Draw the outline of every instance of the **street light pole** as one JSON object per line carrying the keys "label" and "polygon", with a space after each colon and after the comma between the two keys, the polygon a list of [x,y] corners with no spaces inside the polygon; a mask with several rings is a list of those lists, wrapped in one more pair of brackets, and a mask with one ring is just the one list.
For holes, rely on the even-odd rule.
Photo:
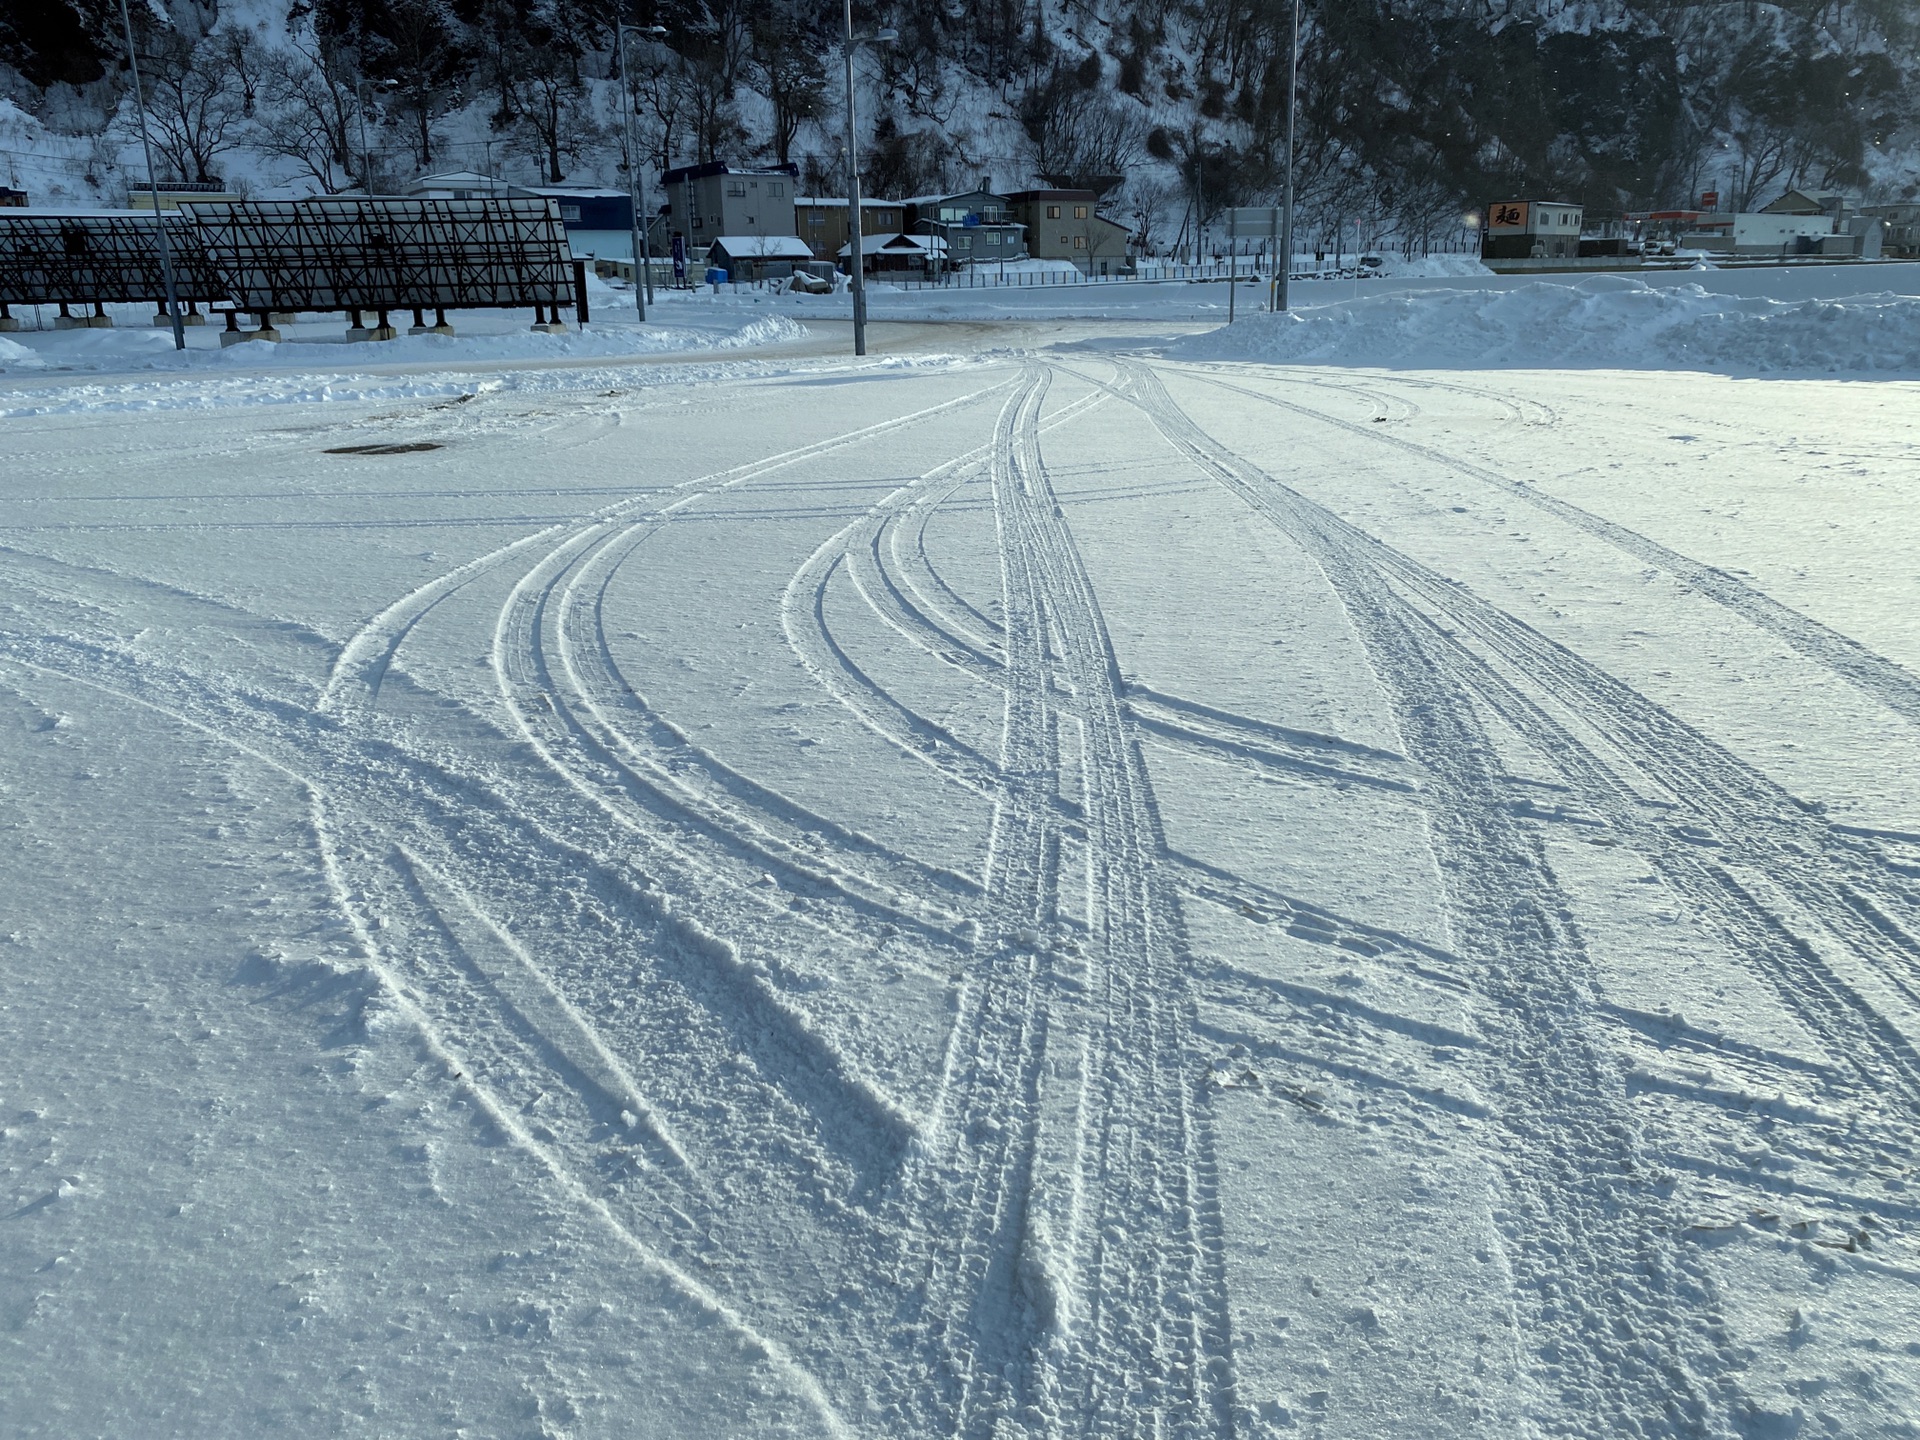
{"label": "street light pole", "polygon": [[1295,203],[1295,143],[1297,108],[1297,76],[1299,48],[1300,0],[1291,0],[1291,16],[1288,77],[1286,143],[1286,171],[1284,197],[1284,235],[1275,291],[1275,310],[1286,311],[1289,307],[1289,280],[1294,247]]}
{"label": "street light pole", "polygon": [[[629,172],[629,197],[632,214],[632,248],[636,266],[635,288],[637,319],[642,322],[647,320],[646,307],[653,299],[650,263],[650,237],[643,219],[646,192],[634,130],[631,81],[625,44],[626,25],[616,18],[616,34],[623,100],[623,121]],[[640,32],[654,38],[667,33],[664,27],[655,25]]]}
{"label": "street light pole", "polygon": [[134,37],[126,0],[119,0],[127,41],[129,63],[145,157],[155,221],[164,292],[176,349],[185,350],[184,331],[166,227],[160,201],[141,84],[137,64]]}
{"label": "street light pole", "polygon": [[[865,325],[866,313],[862,236],[863,218],[857,144],[854,59],[856,48],[867,41],[856,39],[853,29],[852,0],[844,0],[845,39],[846,143],[849,183],[850,276],[855,356],[866,355]],[[886,44],[898,36],[893,29],[881,29],[871,39]]]}
{"label": "street light pole", "polygon": [[622,108],[625,145],[627,151],[632,252],[636,267],[634,287],[638,322],[645,322],[647,299],[643,274],[640,204],[638,185],[640,161],[637,152],[633,125],[631,80],[625,43],[626,25],[616,16],[616,35],[623,104]]}

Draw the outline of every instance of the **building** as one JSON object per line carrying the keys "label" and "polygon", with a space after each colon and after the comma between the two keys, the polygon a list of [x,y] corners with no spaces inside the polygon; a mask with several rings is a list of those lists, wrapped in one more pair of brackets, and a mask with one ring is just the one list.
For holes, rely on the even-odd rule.
{"label": "building", "polygon": [[571,251],[577,257],[607,257],[633,259],[633,199],[626,190],[613,188],[536,186],[514,188],[512,194],[550,198],[557,202]]}
{"label": "building", "polygon": [[[809,245],[816,258],[831,261],[849,246],[851,237],[847,223],[847,202],[845,198],[799,197],[795,200],[797,235]],[[862,236],[888,237],[900,233],[904,222],[904,210],[900,201],[862,200]]]}
{"label": "building", "polygon": [[1482,244],[1482,259],[1578,259],[1580,236],[1584,218],[1584,207],[1568,202],[1517,200],[1490,204]]}
{"label": "building", "polygon": [[1825,216],[1842,221],[1851,207],[1850,197],[1841,192],[1790,190],[1777,199],[1760,209],[1759,214],[1809,217],[1814,216]]}
{"label": "building", "polygon": [[1868,205],[1861,207],[1861,215],[1883,223],[1883,255],[1911,259],[1920,258],[1920,202],[1909,201],[1902,203]]}
{"label": "building", "polygon": [[[536,197],[556,200],[572,254],[577,258],[633,260],[633,200],[624,188],[582,186],[523,186],[469,170],[421,176],[405,188],[407,198],[457,200]],[[651,237],[656,255],[660,253],[664,238],[657,226]]]}
{"label": "building", "polygon": [[473,171],[455,171],[420,176],[404,189],[404,195],[408,198],[454,200],[482,199],[515,194],[515,187],[509,182]]}
{"label": "building", "polygon": [[[228,191],[222,182],[172,182],[160,182],[157,187],[158,208],[163,211],[177,210],[182,203],[239,201],[242,197],[238,194]],[[152,212],[155,207],[156,189],[130,185],[128,191],[128,209]]]}
{"label": "building", "polygon": [[[896,233],[885,237],[874,237],[873,244],[863,243],[863,272],[870,274],[893,273],[929,277],[939,274],[945,266],[946,243],[939,236]],[[849,240],[834,256],[842,270],[851,270],[851,245]]]}
{"label": "building", "polygon": [[1096,214],[1097,193],[1089,189],[1039,189],[1011,193],[1006,197],[1011,214],[1024,227],[1027,252],[1031,258],[1069,260],[1089,275],[1117,273],[1129,267],[1128,246],[1131,236],[1127,227]]}
{"label": "building", "polygon": [[944,242],[946,264],[953,267],[1027,259],[1024,227],[1014,218],[1006,198],[989,190],[984,184],[976,190],[954,195],[925,195],[904,201],[908,234],[936,236]]}
{"label": "building", "polygon": [[795,196],[798,167],[740,168],[717,162],[668,170],[661,178],[666,203],[663,209],[671,218],[672,227],[686,234],[690,254],[702,253],[716,238],[748,236],[796,236]]}
{"label": "building", "polygon": [[795,236],[761,235],[716,236],[708,247],[705,258],[707,265],[727,271],[732,282],[740,283],[769,279],[782,279],[792,275],[796,267],[804,267],[815,258],[809,246]]}
{"label": "building", "polygon": [[4,186],[0,186],[0,207],[15,208],[25,208],[28,204],[28,197],[25,191]]}

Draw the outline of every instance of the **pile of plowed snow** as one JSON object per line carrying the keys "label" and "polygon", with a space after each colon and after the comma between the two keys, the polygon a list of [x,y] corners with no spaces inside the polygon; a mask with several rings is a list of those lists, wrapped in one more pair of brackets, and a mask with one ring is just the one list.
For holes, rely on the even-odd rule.
{"label": "pile of plowed snow", "polygon": [[1399,291],[1250,318],[1232,327],[1188,338],[1168,348],[1183,358],[1221,358],[1394,367],[1655,368],[1741,373],[1920,374],[1920,297],[1885,293],[1834,299],[1781,299],[1715,294],[1696,284],[1655,286],[1626,276],[1595,276],[1573,283],[1538,282],[1499,287]]}

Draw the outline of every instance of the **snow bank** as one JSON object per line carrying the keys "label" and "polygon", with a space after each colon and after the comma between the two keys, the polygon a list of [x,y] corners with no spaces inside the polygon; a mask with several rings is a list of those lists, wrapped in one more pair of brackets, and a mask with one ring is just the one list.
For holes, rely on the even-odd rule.
{"label": "snow bank", "polygon": [[1301,309],[1282,316],[1255,315],[1240,324],[1174,343],[1168,352],[1185,358],[1225,358],[1401,367],[1672,368],[1743,373],[1920,374],[1920,298],[1884,293],[1833,300],[1783,300],[1715,294],[1696,284],[1657,287],[1625,276],[1597,276],[1572,283],[1533,282],[1508,288],[1438,289],[1380,294]]}
{"label": "snow bank", "polygon": [[1411,258],[1404,258],[1388,255],[1382,268],[1382,275],[1398,278],[1460,278],[1486,276],[1493,273],[1475,256],[1467,254],[1434,254]]}
{"label": "snow bank", "polygon": [[45,363],[31,350],[24,346],[0,337],[0,372],[11,370],[41,368]]}
{"label": "snow bank", "polygon": [[288,340],[280,344],[251,343],[216,349],[213,328],[189,335],[189,350],[176,351],[169,330],[129,324],[103,329],[21,333],[29,342],[0,341],[0,371],[54,366],[78,371],[315,369],[376,364],[414,364],[615,359],[703,350],[734,350],[767,346],[807,337],[806,328],[783,314],[760,315],[743,324],[737,312],[687,325],[635,325],[629,320],[554,335],[517,328],[505,332],[407,336],[383,342],[348,342],[340,339],[341,324],[333,321],[287,327]]}

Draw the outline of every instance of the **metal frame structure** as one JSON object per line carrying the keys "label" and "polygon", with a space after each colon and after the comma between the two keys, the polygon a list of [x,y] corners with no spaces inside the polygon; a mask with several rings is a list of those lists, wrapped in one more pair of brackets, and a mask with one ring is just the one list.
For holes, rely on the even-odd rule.
{"label": "metal frame structure", "polygon": [[495,197],[465,200],[355,198],[296,201],[187,203],[181,207],[225,282],[224,291],[238,312],[271,313],[518,308],[552,309],[576,303],[573,261],[556,202],[549,198]]}
{"label": "metal frame structure", "polygon": [[[168,283],[155,217],[127,215],[58,215],[13,214],[0,210],[0,305],[165,303]],[[185,218],[164,217],[171,255],[175,293],[180,301],[210,302],[225,297],[228,288]]]}

